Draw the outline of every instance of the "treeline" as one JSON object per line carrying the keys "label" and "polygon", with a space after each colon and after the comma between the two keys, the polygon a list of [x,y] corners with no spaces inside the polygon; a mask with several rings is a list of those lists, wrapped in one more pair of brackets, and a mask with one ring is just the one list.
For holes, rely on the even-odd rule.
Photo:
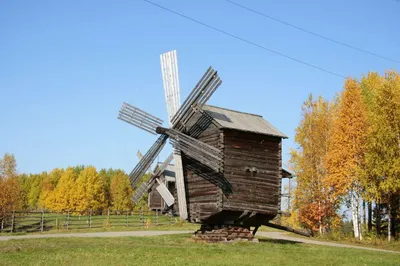
{"label": "treeline", "polygon": [[113,209],[114,210],[124,210],[139,209],[146,205],[147,197],[145,197],[135,206],[131,199],[133,193],[128,176],[124,171],[111,169],[102,169],[98,172],[94,166],[83,166],[69,167],[65,169],[54,169],[48,173],[44,172],[37,174],[18,174],[16,171],[16,162],[14,156],[6,153],[0,161],[0,208],[2,214],[15,210],[23,210],[76,211],[99,210]]}
{"label": "treeline", "polygon": [[290,163],[296,175],[296,188],[294,192],[294,206],[293,215],[303,227],[322,233],[338,229],[341,225],[343,217],[341,211],[344,205],[350,208],[354,234],[357,239],[362,239],[362,228],[361,223],[368,224],[365,228],[371,232],[373,224],[378,235],[385,232],[390,240],[399,230],[400,208],[400,75],[392,70],[381,77],[378,73],[370,73],[359,80],[349,78],[345,81],[344,88],[336,98],[329,102],[320,97],[315,99],[311,94],[302,107],[302,119],[296,130],[295,140],[298,145],[298,149],[292,150]]}

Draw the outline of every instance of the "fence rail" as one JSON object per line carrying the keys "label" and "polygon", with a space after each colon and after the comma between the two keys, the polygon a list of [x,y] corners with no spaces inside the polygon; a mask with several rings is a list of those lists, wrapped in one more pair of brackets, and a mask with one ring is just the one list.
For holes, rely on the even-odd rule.
{"label": "fence rail", "polygon": [[62,230],[85,229],[99,228],[116,227],[132,227],[145,228],[157,226],[164,226],[171,225],[179,221],[177,218],[169,214],[163,214],[158,211],[151,211],[137,210],[133,211],[121,210],[117,210],[97,211],[89,210],[84,212],[72,211],[59,212],[37,211],[14,211],[3,217],[0,217],[0,233],[25,232],[42,232],[52,230]]}

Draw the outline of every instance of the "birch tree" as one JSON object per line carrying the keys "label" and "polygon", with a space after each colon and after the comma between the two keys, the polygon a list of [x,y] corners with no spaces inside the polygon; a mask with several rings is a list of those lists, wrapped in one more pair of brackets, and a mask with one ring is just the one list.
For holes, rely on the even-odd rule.
{"label": "birch tree", "polygon": [[363,87],[365,98],[368,103],[368,118],[370,125],[367,139],[365,161],[366,168],[364,176],[364,183],[367,191],[380,203],[384,203],[388,205],[388,240],[390,241],[395,232],[391,232],[397,228],[392,224],[395,220],[394,215],[393,203],[400,198],[400,75],[393,71],[386,73],[384,77],[380,77],[375,73],[371,73],[362,79],[361,83]]}
{"label": "birch tree", "polygon": [[343,199],[346,195],[350,197],[354,236],[358,239],[362,239],[360,223],[360,198],[362,190],[359,174],[359,170],[363,165],[366,139],[367,125],[367,119],[365,107],[361,94],[361,90],[357,81],[353,79],[347,79],[341,95],[332,128],[328,150],[325,160],[325,163],[328,174],[327,181],[332,189],[332,194],[336,200]]}
{"label": "birch tree", "polygon": [[335,212],[338,206],[332,199],[330,194],[330,190],[325,181],[326,177],[326,173],[323,160],[327,151],[331,124],[331,115],[334,105],[330,104],[320,97],[314,101],[311,94],[308,99],[302,106],[302,120],[296,130],[295,142],[299,144],[299,148],[291,151],[291,167],[297,175],[297,185],[294,192],[294,207],[298,213],[299,221],[306,227],[314,231],[318,231],[322,233],[338,223],[338,217]]}
{"label": "birch tree", "polygon": [[17,209],[20,205],[20,186],[18,180],[16,166],[16,161],[13,155],[6,153],[2,159],[0,159],[0,218],[8,214],[7,213]]}

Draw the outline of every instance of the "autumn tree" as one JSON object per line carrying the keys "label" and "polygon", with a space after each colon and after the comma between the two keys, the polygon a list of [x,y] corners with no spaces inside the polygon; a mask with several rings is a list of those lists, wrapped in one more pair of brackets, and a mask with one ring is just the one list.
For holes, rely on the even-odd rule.
{"label": "autumn tree", "polygon": [[99,175],[103,182],[104,186],[106,202],[107,206],[111,206],[112,205],[111,192],[110,193],[111,185],[111,181],[113,177],[113,176],[117,174],[119,170],[109,169],[102,169],[99,171]]}
{"label": "autumn tree", "polygon": [[353,79],[347,79],[339,101],[338,107],[332,127],[328,149],[326,156],[326,168],[328,172],[327,182],[332,189],[333,199],[338,200],[350,195],[354,235],[357,238],[362,239],[359,216],[360,217],[359,201],[362,192],[360,170],[364,165],[364,156],[366,140],[367,126],[367,117],[359,83]]}
{"label": "autumn tree", "polygon": [[29,208],[28,196],[31,186],[31,180],[27,174],[21,174],[19,175],[18,176],[18,181],[20,188],[20,196],[19,194],[20,201],[20,205],[19,203],[20,208],[24,210],[28,210]]}
{"label": "autumn tree", "polygon": [[112,206],[115,210],[127,210],[132,208],[132,190],[130,182],[128,177],[123,171],[119,170],[118,170],[116,171],[115,171],[112,177],[110,187],[110,194],[111,198]]}
{"label": "autumn tree", "polygon": [[86,168],[81,171],[76,182],[77,187],[76,190],[76,204],[77,202],[76,210],[83,211],[91,209],[94,210],[101,210],[107,207],[105,195],[104,182],[98,174],[95,168],[91,166]]}
{"label": "autumn tree", "polygon": [[0,217],[6,216],[8,212],[18,209],[20,205],[20,188],[16,168],[16,161],[13,155],[6,153],[2,159],[0,159]]}
{"label": "autumn tree", "polygon": [[39,199],[42,187],[42,182],[45,177],[48,173],[44,172],[40,174],[30,174],[29,176],[31,187],[28,194],[28,203],[30,208],[33,209],[37,209],[39,208],[38,203],[39,203]]}
{"label": "autumn tree", "polygon": [[76,187],[75,183],[77,179],[78,175],[73,168],[70,167],[65,170],[56,169],[50,172],[48,181],[50,186],[54,186],[51,183],[52,178],[55,181],[58,177],[59,179],[55,188],[53,191],[49,191],[47,195],[43,197],[42,203],[46,209],[58,211],[69,210],[74,210],[76,205],[76,201],[75,196]]}
{"label": "autumn tree", "polygon": [[47,174],[42,173],[42,177],[43,177],[41,184],[40,197],[39,195],[38,205],[42,208],[53,208],[55,205],[55,198],[56,198],[53,192],[56,188],[61,177],[64,171],[63,169],[54,168],[49,174],[45,173]]}
{"label": "autumn tree", "polygon": [[363,88],[365,100],[367,104],[369,127],[366,145],[364,180],[365,187],[369,194],[373,196],[378,203],[384,203],[388,205],[388,219],[389,223],[388,230],[388,239],[390,240],[392,235],[395,235],[394,217],[396,213],[393,207],[399,201],[400,195],[400,75],[393,71],[386,73],[384,77],[380,77],[377,73],[371,73],[362,79],[361,83]]}
{"label": "autumn tree", "polygon": [[328,147],[328,143],[332,117],[332,111],[334,108],[334,104],[330,104],[321,97],[314,101],[311,94],[308,99],[302,106],[302,120],[296,130],[295,142],[300,146],[297,150],[292,150],[290,163],[297,177],[297,185],[294,194],[294,207],[297,212],[299,222],[305,227],[315,231],[323,232],[338,224],[338,217],[336,213],[337,206],[336,202],[331,199],[329,187],[325,184],[326,173],[323,160],[326,154]]}

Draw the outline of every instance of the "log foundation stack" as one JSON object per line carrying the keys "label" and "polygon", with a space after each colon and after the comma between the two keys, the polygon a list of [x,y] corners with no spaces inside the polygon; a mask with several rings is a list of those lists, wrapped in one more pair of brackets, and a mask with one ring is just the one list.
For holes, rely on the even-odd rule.
{"label": "log foundation stack", "polygon": [[223,225],[202,225],[200,229],[194,233],[193,238],[196,241],[202,241],[211,243],[220,242],[227,243],[232,242],[247,241],[258,242],[258,239],[254,237],[253,233],[247,228],[239,226]]}

